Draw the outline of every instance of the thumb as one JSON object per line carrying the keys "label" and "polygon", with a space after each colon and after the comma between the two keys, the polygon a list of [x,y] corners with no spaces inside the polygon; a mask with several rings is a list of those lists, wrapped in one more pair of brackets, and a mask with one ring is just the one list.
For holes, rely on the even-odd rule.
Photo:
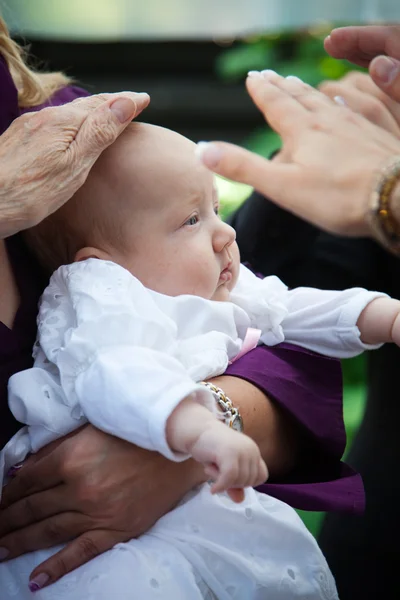
{"label": "thumb", "polygon": [[290,186],[290,177],[295,175],[294,165],[267,160],[259,155],[232,144],[220,142],[198,142],[196,153],[200,161],[208,168],[214,172],[226,178],[252,186],[261,193],[279,203],[282,194],[283,182]]}
{"label": "thumb", "polygon": [[400,61],[386,56],[378,56],[370,64],[369,70],[371,77],[378,87],[394,100],[400,103]]}
{"label": "thumb", "polygon": [[[122,94],[115,94],[112,98],[108,99],[95,108],[88,108],[87,115],[82,124],[70,149],[75,150],[76,154],[82,158],[90,158],[95,161],[104,149],[113,143],[135,117],[137,117],[148,105],[150,101],[148,94],[144,93],[125,92]],[[78,107],[84,110],[84,100]]]}

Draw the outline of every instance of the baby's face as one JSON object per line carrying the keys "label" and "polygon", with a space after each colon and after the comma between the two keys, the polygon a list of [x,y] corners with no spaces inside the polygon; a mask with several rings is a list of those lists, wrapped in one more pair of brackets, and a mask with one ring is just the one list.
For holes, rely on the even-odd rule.
{"label": "baby's face", "polygon": [[126,243],[123,252],[119,252],[111,258],[126,268],[148,288],[172,296],[189,294],[220,301],[228,300],[230,292],[237,280],[240,260],[234,230],[218,217],[218,200],[214,177],[196,158],[194,143],[172,131],[149,125],[135,123],[130,126],[114,150],[111,167],[115,166],[114,173],[117,177],[118,195],[130,210],[124,210]]}

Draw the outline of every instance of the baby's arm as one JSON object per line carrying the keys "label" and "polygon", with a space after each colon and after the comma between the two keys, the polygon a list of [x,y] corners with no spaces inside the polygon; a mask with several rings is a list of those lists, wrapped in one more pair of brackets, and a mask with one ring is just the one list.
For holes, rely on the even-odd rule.
{"label": "baby's arm", "polygon": [[358,318],[357,325],[360,331],[361,339],[363,343],[372,344],[380,344],[389,342],[393,342],[400,346],[400,301],[386,297],[375,299],[366,306]]}
{"label": "baby's arm", "polygon": [[232,500],[240,502],[243,498],[243,491],[236,488],[252,487],[261,484],[267,479],[268,473],[267,468],[256,443],[247,436],[232,429],[220,421],[205,407],[187,398],[180,403],[168,418],[166,432],[167,442],[173,451],[191,455],[194,459],[203,464],[207,475],[214,480],[211,490],[213,494],[227,490]]}
{"label": "baby's arm", "polygon": [[331,357],[342,358],[349,358],[368,350],[375,349],[380,344],[367,344],[361,338],[357,322],[362,312],[370,303],[379,298],[387,298],[386,294],[368,291],[361,288],[353,288],[340,291],[301,287],[289,290],[279,279],[273,276],[261,280],[255,277],[242,267],[238,284],[232,293],[232,301],[246,311],[250,318],[251,326],[261,330],[261,342],[267,345],[273,345],[285,341]]}

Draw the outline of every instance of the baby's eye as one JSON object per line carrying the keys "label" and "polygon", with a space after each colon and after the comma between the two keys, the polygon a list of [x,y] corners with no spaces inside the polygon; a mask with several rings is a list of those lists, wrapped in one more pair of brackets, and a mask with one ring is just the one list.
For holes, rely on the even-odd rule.
{"label": "baby's eye", "polygon": [[199,219],[198,215],[192,215],[184,224],[184,225],[193,226],[197,224],[199,220]]}

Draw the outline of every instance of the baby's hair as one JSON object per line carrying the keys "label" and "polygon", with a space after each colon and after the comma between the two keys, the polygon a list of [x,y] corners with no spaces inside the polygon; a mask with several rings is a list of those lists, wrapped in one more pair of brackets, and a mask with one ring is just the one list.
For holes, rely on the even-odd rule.
{"label": "baby's hair", "polygon": [[139,142],[141,138],[140,132],[147,131],[142,124],[133,124],[108,148],[103,152],[92,168],[83,186],[60,208],[41,222],[24,233],[25,240],[46,272],[52,273],[61,266],[73,262],[78,251],[86,247],[92,247],[104,251],[124,251],[128,243],[132,250],[132,231],[127,229],[132,225],[132,195],[139,199],[146,197],[142,187],[133,185],[130,179],[128,190],[122,183],[127,173],[126,169],[121,173],[116,166],[120,152],[127,152],[124,140]]}
{"label": "baby's hair", "polygon": [[78,250],[86,245],[82,231],[67,219],[63,219],[63,212],[60,208],[56,213],[52,214],[37,225],[23,232],[23,236],[28,246],[32,251],[45,271],[50,274],[62,265],[72,263]]}
{"label": "baby's hair", "polygon": [[[84,186],[62,207],[35,226],[25,231],[23,235],[28,246],[32,251],[47,274],[50,274],[63,265],[73,263],[78,250],[88,246],[99,247],[103,249],[108,247],[115,248],[123,247],[123,243],[126,239],[123,214],[116,207],[117,203],[111,198],[99,203]],[[109,202],[113,202],[113,209],[109,210]]]}

